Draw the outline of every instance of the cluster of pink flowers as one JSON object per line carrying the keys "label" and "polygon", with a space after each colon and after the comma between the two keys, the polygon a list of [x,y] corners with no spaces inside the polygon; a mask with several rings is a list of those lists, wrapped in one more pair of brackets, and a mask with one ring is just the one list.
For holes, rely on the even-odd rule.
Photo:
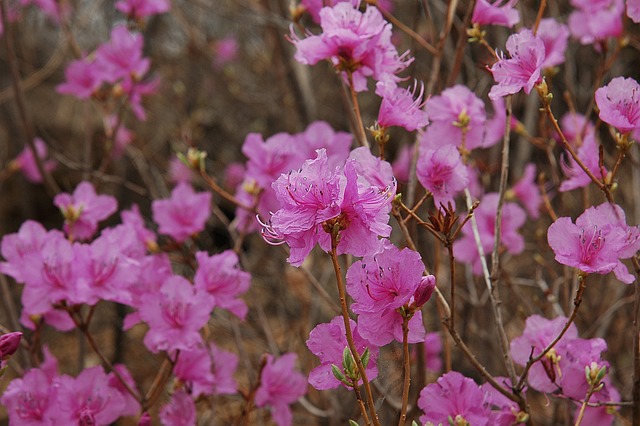
{"label": "cluster of pink flowers", "polygon": [[571,5],[576,8],[571,14],[568,19],[568,25],[573,37],[579,39],[581,44],[587,45],[592,44],[599,48],[595,43],[603,41],[611,37],[617,37],[621,36],[623,29],[623,24],[624,0],[570,0]]}

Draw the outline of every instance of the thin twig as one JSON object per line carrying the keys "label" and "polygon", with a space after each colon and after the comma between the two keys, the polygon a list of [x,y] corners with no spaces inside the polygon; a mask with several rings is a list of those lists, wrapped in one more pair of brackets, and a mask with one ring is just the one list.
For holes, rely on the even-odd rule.
{"label": "thin twig", "polygon": [[406,421],[406,415],[409,396],[410,384],[410,371],[411,373],[408,341],[409,325],[408,327],[409,320],[409,316],[403,316],[403,322],[402,326],[403,336],[403,381],[402,406],[398,426],[404,426]]}

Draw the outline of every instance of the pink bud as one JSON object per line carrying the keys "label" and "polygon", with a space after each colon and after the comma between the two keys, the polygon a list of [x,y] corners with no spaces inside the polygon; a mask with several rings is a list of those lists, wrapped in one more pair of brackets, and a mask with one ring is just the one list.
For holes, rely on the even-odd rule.
{"label": "pink bud", "polygon": [[145,412],[140,418],[138,424],[138,426],[151,426],[152,422],[151,421],[151,417],[149,413],[147,412]]}
{"label": "pink bud", "polygon": [[0,336],[0,359],[5,359],[9,357],[14,354],[17,350],[19,346],[22,335],[22,332],[12,332]]}
{"label": "pink bud", "polygon": [[428,276],[423,276],[419,285],[414,294],[415,306],[419,307],[425,304],[431,297],[433,293],[436,284],[436,280],[435,276],[431,275],[426,275]]}

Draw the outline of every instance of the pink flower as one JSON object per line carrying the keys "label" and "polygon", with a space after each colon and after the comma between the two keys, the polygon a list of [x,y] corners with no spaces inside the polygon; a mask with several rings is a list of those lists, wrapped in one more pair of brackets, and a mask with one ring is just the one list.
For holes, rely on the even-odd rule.
{"label": "pink flower", "polygon": [[184,242],[187,238],[204,230],[206,223],[210,216],[211,212],[211,192],[205,192],[196,193],[190,185],[185,183],[181,183],[172,190],[170,199],[160,200],[156,200],[152,202],[152,213],[153,219],[159,226],[158,232],[162,234],[168,235],[178,242]]}
{"label": "pink flower", "polygon": [[177,157],[172,157],[169,162],[169,177],[170,181],[176,184],[187,183],[187,184],[192,182],[194,175],[192,169]]}
{"label": "pink flower", "polygon": [[519,32],[510,36],[505,44],[511,58],[509,59],[502,59],[497,62],[491,67],[491,71],[497,84],[492,87],[489,93],[490,99],[517,93],[523,88],[526,94],[529,94],[535,85],[541,82],[542,78],[541,73],[541,69],[546,58],[544,42],[541,39],[533,35],[532,31],[525,29]]}
{"label": "pink flower", "polygon": [[260,384],[255,395],[255,402],[258,407],[270,406],[273,420],[279,426],[292,426],[293,418],[289,405],[295,402],[306,393],[306,378],[301,374],[294,370],[294,365],[298,356],[294,353],[287,353],[276,359],[271,355],[266,355],[266,363],[261,373]]}
{"label": "pink flower", "polygon": [[97,49],[95,62],[96,66],[99,70],[101,78],[107,82],[113,83],[120,79],[130,80],[133,79],[138,80],[148,72],[150,64],[149,58],[144,58],[142,50],[144,42],[142,35],[138,33],[131,33],[124,24],[119,24],[112,29],[111,34],[111,39]]}
{"label": "pink flower", "polygon": [[462,85],[456,85],[443,91],[439,96],[435,96],[430,99],[425,108],[431,122],[421,139],[421,145],[435,148],[445,145],[453,145],[457,147],[464,147],[469,150],[483,146],[486,118],[484,103],[469,89]]}
{"label": "pink flower", "polygon": [[[312,353],[319,357],[321,364],[310,372],[308,382],[318,390],[324,390],[336,388],[342,384],[332,373],[332,364],[337,366],[349,380],[343,368],[343,351],[348,347],[346,339],[344,322],[342,316],[337,316],[329,323],[317,325],[310,333],[309,338],[306,343]],[[370,352],[370,360],[365,369],[369,380],[376,378],[378,374],[377,363],[379,349],[361,337],[355,322],[350,320],[351,327],[356,348],[360,356],[368,348]]]}
{"label": "pink flower", "polygon": [[236,59],[238,55],[239,48],[237,39],[234,36],[230,35],[222,39],[218,40],[213,43],[213,50],[214,58],[213,62],[215,68],[221,68],[226,64]]}
{"label": "pink flower", "polygon": [[434,150],[429,148],[421,149],[417,164],[417,176],[419,181],[426,189],[432,193],[435,205],[439,209],[442,203],[445,207],[450,203],[455,206],[454,197],[467,187],[469,182],[467,168],[462,162],[460,154],[457,148],[452,145],[445,145]]}
{"label": "pink flower", "polygon": [[396,156],[395,160],[392,164],[392,168],[394,176],[400,182],[407,182],[409,178],[409,173],[411,165],[411,159],[413,148],[409,145],[403,145],[399,150]]}
{"label": "pink flower", "polygon": [[354,91],[367,91],[367,77],[371,76],[378,81],[386,79],[400,80],[395,74],[405,69],[413,59],[407,59],[407,53],[399,56],[391,41],[391,24],[386,22],[377,8],[367,5],[364,13],[359,11],[357,7],[350,2],[341,2],[331,7],[325,7],[320,12],[320,21],[323,32],[319,35],[312,35],[300,40],[292,31],[291,38],[297,49],[295,59],[302,64],[313,65],[327,58],[341,73],[348,84],[348,73],[352,75]]}
{"label": "pink flower", "polygon": [[170,402],[162,407],[160,411],[160,419],[163,426],[195,426],[196,424],[197,416],[195,404],[192,398],[183,390],[179,390],[171,396]]}
{"label": "pink flower", "polygon": [[[582,141],[581,145],[577,150],[577,156],[592,173],[595,177],[607,176],[607,171],[604,167],[600,168],[599,153],[599,146],[596,140],[595,131],[587,131]],[[560,193],[588,186],[592,181],[590,177],[585,172],[575,161],[572,157],[566,154],[565,159],[561,159],[561,168],[567,179],[562,182],[559,188]]]}
{"label": "pink flower", "polygon": [[525,166],[524,171],[520,179],[513,187],[511,191],[516,199],[517,198],[527,211],[528,215],[533,219],[537,219],[539,216],[539,210],[542,203],[542,197],[536,181],[536,166],[530,163]]}
{"label": "pink flower", "polygon": [[[10,167],[14,167],[21,170],[27,180],[32,183],[42,183],[43,179],[37,166],[35,157],[29,147],[25,147],[12,163]],[[46,143],[41,138],[35,138],[34,143],[37,155],[46,171],[51,172],[57,167],[57,162],[53,159],[47,159],[48,151]]]}
{"label": "pink flower", "polygon": [[571,13],[568,19],[568,25],[572,35],[579,40],[581,44],[586,45],[605,40],[610,37],[618,37],[622,34],[623,26],[622,15],[624,11],[624,4],[623,0],[572,0],[571,3],[577,9]]}
{"label": "pink flower", "polygon": [[239,260],[237,254],[230,249],[224,252],[210,257],[206,252],[196,252],[196,259],[198,263],[198,267],[194,279],[195,288],[204,291],[213,297],[214,301],[214,306],[228,310],[241,319],[245,318],[248,309],[244,301],[237,297],[246,292],[250,286],[251,274],[241,270],[239,266]]}
{"label": "pink flower", "polygon": [[[423,277],[424,266],[418,253],[407,248],[401,251],[390,243],[385,245],[381,252],[372,256],[366,256],[361,260],[354,263],[349,269],[346,276],[347,284],[347,290],[355,302],[351,307],[354,313],[359,314],[358,327],[360,335],[377,346],[382,346],[394,340],[403,341],[402,325],[403,319],[398,309],[402,307],[408,308],[413,301],[416,292],[427,277]],[[409,343],[423,342],[425,334],[421,319],[421,311],[418,310],[409,322]]]}
{"label": "pink flower", "polygon": [[0,336],[0,370],[1,372],[6,362],[16,352],[19,347],[20,343],[23,333],[19,332],[10,332]]}
{"label": "pink flower", "polygon": [[422,344],[424,347],[425,362],[427,370],[431,372],[438,372],[442,370],[443,363],[441,354],[442,350],[442,339],[439,332],[432,332],[426,334],[424,342]]}
{"label": "pink flower", "polygon": [[10,424],[29,426],[52,425],[59,424],[60,414],[59,407],[56,402],[58,389],[58,378],[55,371],[50,372],[44,369],[30,369],[22,378],[12,380],[0,398],[0,402],[6,409]]}
{"label": "pink flower", "polygon": [[139,308],[141,318],[149,325],[149,329],[144,339],[144,343],[152,352],[182,350],[189,350],[195,348],[198,344],[202,344],[202,339],[198,331],[208,322],[213,306],[213,299],[205,293],[194,288],[186,279],[179,276],[173,276],[164,282],[159,292],[148,294],[144,303]]}
{"label": "pink flower", "polygon": [[548,228],[548,241],[555,254],[555,259],[560,263],[574,267],[584,272],[603,274],[613,271],[618,279],[628,285],[636,279],[619,260],[631,257],[640,249],[640,227],[627,227],[623,210],[618,206],[605,203],[595,207],[590,207],[581,216],[577,218],[575,224],[567,217],[561,217]]}
{"label": "pink flower", "polygon": [[[501,226],[500,243],[505,246],[508,252],[512,254],[520,254],[524,249],[524,240],[517,230],[526,222],[526,213],[517,204],[510,202],[504,202]],[[481,242],[485,255],[490,254],[493,249],[495,234],[495,221],[499,198],[497,193],[488,193],[483,196],[479,206],[475,211],[475,215]],[[454,253],[457,259],[464,262],[472,263],[474,274],[481,274],[481,264],[475,239],[470,224],[462,229],[463,237],[454,243]]]}
{"label": "pink flower", "polygon": [[99,222],[107,218],[117,210],[117,202],[114,197],[106,195],[97,195],[93,186],[90,182],[81,182],[74,191],[73,195],[65,193],[58,194],[54,199],[54,205],[60,209],[65,219],[64,230],[71,238],[79,240],[87,240],[91,238],[97,230]]}
{"label": "pink flower", "polygon": [[[517,421],[517,414],[520,410],[517,404],[503,395],[498,391],[489,383],[486,383],[480,386],[485,395],[485,397],[492,409],[490,419],[491,417],[491,426],[511,426],[523,423]],[[504,377],[495,377],[495,380],[507,389],[513,387],[509,379]]]}
{"label": "pink flower", "polygon": [[626,3],[626,12],[628,17],[635,23],[639,23],[640,21],[640,0],[627,0]]}
{"label": "pink flower", "polygon": [[477,0],[473,13],[471,21],[472,23],[482,25],[496,25],[508,27],[512,27],[520,21],[520,18],[518,10],[514,8],[518,0],[494,0],[491,2],[488,0]]}
{"label": "pink flower", "polygon": [[424,90],[423,84],[416,98],[417,83],[412,90],[399,88],[393,80],[386,80],[384,81],[378,81],[376,85],[376,94],[382,98],[382,102],[380,108],[377,121],[378,125],[384,128],[395,126],[402,127],[409,131],[415,131],[416,129],[425,127],[428,123],[428,117],[426,112],[422,109],[426,103],[422,101]]}
{"label": "pink flower", "polygon": [[99,69],[94,62],[84,58],[70,62],[65,69],[65,82],[57,86],[56,90],[58,93],[72,95],[81,100],[88,99],[98,90],[104,81]]}
{"label": "pink flower", "polygon": [[231,394],[236,393],[237,385],[233,377],[239,361],[237,355],[218,348],[213,342],[206,346],[199,345],[191,350],[181,351],[173,371],[176,377],[185,384],[190,393],[194,398],[203,395]]}
{"label": "pink flower", "polygon": [[[0,273],[11,276],[18,282],[25,282],[25,274],[28,276],[34,270],[36,265],[41,261],[41,251],[48,237],[48,232],[40,223],[30,220],[26,220],[20,227],[17,233],[4,235],[0,243],[0,252],[6,260],[5,262],[0,262]],[[52,233],[58,233],[62,238],[62,234],[58,231],[49,231]]]}
{"label": "pink flower", "polygon": [[616,77],[607,85],[596,90],[595,97],[596,103],[599,109],[599,117],[605,122],[613,126],[621,133],[627,133],[640,128],[640,86],[637,81],[631,78]]}
{"label": "pink flower", "polygon": [[564,55],[567,47],[570,33],[567,26],[559,23],[552,18],[546,18],[541,20],[538,29],[538,36],[543,42],[545,50],[545,58],[542,64],[542,68],[550,68],[564,63],[565,59]]}
{"label": "pink flower", "polygon": [[171,6],[170,2],[167,0],[120,0],[115,4],[116,9],[129,17],[139,19],[152,15],[165,13],[170,10]]}
{"label": "pink flower", "polygon": [[437,382],[427,385],[420,393],[418,404],[425,414],[419,418],[421,423],[429,422],[443,425],[450,424],[449,419],[453,420],[454,424],[467,424],[475,426],[489,426],[491,413],[485,393],[472,379],[468,378],[457,372],[452,371],[440,377]]}

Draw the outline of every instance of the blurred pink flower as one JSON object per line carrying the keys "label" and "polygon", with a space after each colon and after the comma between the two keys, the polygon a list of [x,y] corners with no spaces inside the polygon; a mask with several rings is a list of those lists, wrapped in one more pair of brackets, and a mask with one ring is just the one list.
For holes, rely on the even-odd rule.
{"label": "blurred pink flower", "polygon": [[[582,139],[581,144],[575,151],[577,151],[577,156],[592,173],[596,177],[607,176],[607,171],[604,167],[600,168],[599,153],[599,145],[596,141],[595,131],[588,131]],[[561,168],[566,178],[561,184],[559,188],[560,193],[588,186],[593,181],[568,153],[561,161]]]}
{"label": "blurred pink flower", "polygon": [[417,175],[418,179],[425,189],[432,193],[434,202],[437,209],[444,205],[445,207],[450,203],[455,206],[454,197],[467,187],[469,182],[467,168],[463,163],[458,149],[452,145],[445,145],[434,150],[429,148],[420,149],[420,154],[417,164]]}
{"label": "blurred pink flower", "polygon": [[497,84],[492,87],[489,94],[490,99],[516,93],[523,89],[528,95],[535,85],[542,81],[541,69],[546,58],[545,53],[545,47],[543,41],[539,38],[533,35],[532,30],[524,29],[517,33],[510,36],[506,43],[506,47],[511,59],[502,58],[491,67],[491,71]]}
{"label": "blurred pink flower", "polygon": [[55,371],[49,372],[44,369],[35,368],[30,370],[21,378],[16,378],[9,383],[6,389],[0,397],[0,402],[6,409],[10,424],[34,426],[41,425],[52,425],[59,424],[60,414],[59,407],[56,402],[58,389],[58,378]]}
{"label": "blurred pink flower", "polygon": [[436,373],[441,371],[443,364],[441,352],[442,352],[442,339],[439,332],[431,332],[426,334],[424,342],[420,344],[424,345],[425,355],[425,363],[428,371]]}
{"label": "blurred pink flower", "polygon": [[79,184],[74,191],[73,195],[66,193],[62,193],[55,196],[54,201],[54,205],[58,207],[65,219],[64,230],[72,239],[79,240],[88,240],[96,233],[99,222],[107,218],[117,210],[117,201],[114,197],[107,195],[97,195],[93,186],[90,182],[83,181]]}
{"label": "blurred pink flower", "polygon": [[396,179],[400,182],[407,182],[409,178],[410,169],[411,165],[411,158],[413,150],[411,145],[403,145],[399,150],[393,163],[392,162],[392,167],[393,173]]}
{"label": "blurred pink flower", "polygon": [[183,390],[177,390],[171,397],[170,401],[160,409],[160,413],[159,415],[162,426],[196,426],[197,416],[196,407],[194,402],[190,395]]}
{"label": "blurred pink flower", "polygon": [[544,18],[540,22],[537,35],[543,43],[545,48],[545,58],[542,64],[542,68],[550,68],[564,63],[565,59],[565,51],[566,51],[570,34],[567,26],[558,22],[552,18]]}
{"label": "blurred pink flower", "polygon": [[560,217],[548,228],[548,241],[555,254],[555,258],[559,263],[573,267],[587,273],[605,274],[613,271],[618,279],[628,285],[636,279],[619,260],[631,257],[640,249],[640,227],[627,227],[624,212],[618,205],[603,204],[589,208],[573,223],[570,217]]}
{"label": "blurred pink flower", "polygon": [[[35,157],[29,147],[25,147],[13,162],[12,166],[21,170],[27,180],[32,183],[42,183],[43,179],[37,166]],[[48,149],[46,143],[40,138],[36,137],[34,140],[35,149],[38,157],[41,161],[44,169],[49,172],[53,171],[57,166],[57,162],[53,159],[48,159]]]}
{"label": "blurred pink flower", "polygon": [[402,127],[409,131],[414,131],[419,128],[423,128],[429,123],[427,113],[422,109],[427,101],[422,101],[424,93],[424,84],[421,89],[416,98],[417,82],[412,90],[397,87],[396,83],[391,80],[385,80],[376,82],[376,94],[382,98],[382,102],[379,110],[377,122],[379,126],[385,128],[393,126]]}
{"label": "blurred pink flower", "polygon": [[[343,352],[348,345],[346,339],[344,321],[341,316],[337,316],[328,323],[318,324],[310,333],[306,344],[310,351],[320,359],[320,365],[312,370],[309,374],[308,383],[318,390],[325,390],[339,387],[342,383],[333,375],[331,364],[336,365],[344,374],[343,363]],[[351,327],[355,345],[360,356],[368,348],[370,352],[370,360],[366,368],[367,379],[372,380],[378,376],[377,361],[379,349],[361,337],[356,322],[350,319]]]}
{"label": "blurred pink flower", "polygon": [[138,33],[130,32],[125,24],[119,24],[112,29],[110,40],[99,47],[96,52],[95,66],[98,68],[100,77],[106,82],[113,83],[120,79],[130,80],[132,79],[139,80],[146,74],[150,66],[150,60],[143,57],[143,48],[144,40],[142,34]]}
{"label": "blurred pink flower", "polygon": [[183,183],[188,184],[192,182],[194,176],[193,172],[189,166],[188,166],[181,160],[177,156],[173,156],[169,161],[169,179],[172,183],[179,184]]}
{"label": "blurred pink flower", "polygon": [[420,418],[421,423],[429,422],[442,425],[451,424],[449,419],[453,420],[453,424],[467,424],[475,426],[489,426],[494,424],[490,422],[491,411],[484,391],[472,380],[455,371],[451,371],[440,377],[437,382],[427,385],[421,392],[417,403],[424,413]]}
{"label": "blurred pink flower", "polygon": [[367,91],[367,76],[379,81],[386,79],[397,81],[401,80],[396,74],[406,68],[412,62],[407,53],[400,56],[391,41],[391,24],[385,21],[379,10],[375,7],[367,5],[364,13],[359,11],[357,7],[350,2],[341,2],[331,7],[324,7],[319,12],[322,31],[321,35],[310,35],[302,40],[292,30],[291,39],[297,50],[294,58],[302,64],[313,65],[322,60],[330,60],[336,69],[341,72],[345,82],[349,84],[348,74],[352,76],[354,91]]}
{"label": "blurred pink flower", "polygon": [[[490,417],[492,426],[513,426],[523,424],[517,421],[517,414],[520,410],[519,406],[498,391],[489,383],[486,383],[480,386],[485,395],[485,400],[490,404],[488,405],[492,408]],[[509,379],[505,377],[495,377],[496,381],[501,384],[504,388],[509,389],[513,387]]]}
{"label": "blurred pink flower", "polygon": [[[11,276],[18,282],[25,282],[25,275],[28,275],[34,269],[34,265],[41,261],[41,255],[43,247],[48,238],[48,232],[38,221],[26,220],[20,227],[17,233],[7,234],[3,236],[0,242],[0,252],[6,261],[0,263],[0,273]],[[58,231],[49,231],[52,233],[58,233],[62,238],[62,233]]]}
{"label": "blurred pink flower", "polygon": [[190,185],[185,183],[181,183],[172,190],[170,199],[156,200],[152,201],[152,213],[153,219],[159,226],[158,232],[170,236],[177,242],[184,242],[187,238],[204,230],[206,223],[209,218],[211,213],[211,209],[210,205],[212,196],[210,192],[202,192],[196,193]]}
{"label": "blurred pink flower", "polygon": [[599,111],[599,115],[600,119],[614,127],[621,133],[627,133],[640,128],[640,86],[637,81],[631,78],[616,77],[607,85],[596,90],[595,98]]}
{"label": "blurred pink flower", "polygon": [[517,0],[477,0],[472,17],[471,22],[475,24],[486,25],[496,25],[508,27],[512,27],[520,21],[519,11],[515,7]]}
{"label": "blurred pink flower", "polygon": [[251,282],[251,275],[247,272],[241,270],[239,264],[239,259],[237,254],[230,249],[217,255],[210,256],[205,252],[197,252],[195,256],[198,263],[198,268],[195,274],[194,283],[196,289],[204,291],[213,297],[215,306],[229,311],[238,317],[244,320],[248,309],[244,301],[238,297],[249,289]]}
{"label": "blurred pink flower", "polygon": [[81,100],[90,98],[101,86],[104,81],[100,71],[95,61],[91,61],[85,58],[72,61],[65,67],[65,82],[56,87],[57,92],[63,94],[72,95]]}
{"label": "blurred pink flower", "polygon": [[306,393],[306,377],[293,369],[298,355],[294,353],[286,353],[277,359],[270,355],[266,355],[266,363],[261,373],[260,384],[255,395],[255,402],[258,407],[270,406],[273,420],[279,426],[291,426],[293,421],[293,416],[289,405],[295,402]]}
{"label": "blurred pink flower", "polygon": [[536,166],[530,162],[525,167],[522,175],[520,179],[513,187],[511,191],[514,195],[526,209],[529,216],[533,219],[537,219],[540,214],[539,210],[542,203],[542,197],[536,181]]}
{"label": "blurred pink flower", "polygon": [[191,350],[181,351],[174,368],[174,374],[180,381],[184,383],[192,396],[196,397],[203,395],[234,394],[237,390],[237,384],[233,376],[237,368],[239,360],[237,355],[231,352],[223,351],[212,342],[207,346],[199,345]]}
{"label": "blurred pink flower", "polygon": [[129,17],[138,19],[157,14],[161,14],[169,11],[171,7],[169,0],[120,0],[115,4],[115,8]]}
{"label": "blurred pink flower", "polygon": [[213,62],[215,68],[221,68],[226,64],[233,61],[237,58],[239,48],[237,39],[231,35],[213,42],[213,53],[214,57]]}
{"label": "blurred pink flower", "polygon": [[628,17],[635,23],[640,23],[640,0],[627,0],[626,3],[626,12]]}
{"label": "blurred pink flower", "polygon": [[[622,35],[623,29],[623,24],[622,15],[624,11],[624,0],[571,0],[570,4],[576,8],[570,15],[568,19],[568,25],[573,37],[579,39],[581,44],[585,45],[592,44],[605,40],[610,37],[618,37]],[[599,46],[595,46],[599,51]]]}

